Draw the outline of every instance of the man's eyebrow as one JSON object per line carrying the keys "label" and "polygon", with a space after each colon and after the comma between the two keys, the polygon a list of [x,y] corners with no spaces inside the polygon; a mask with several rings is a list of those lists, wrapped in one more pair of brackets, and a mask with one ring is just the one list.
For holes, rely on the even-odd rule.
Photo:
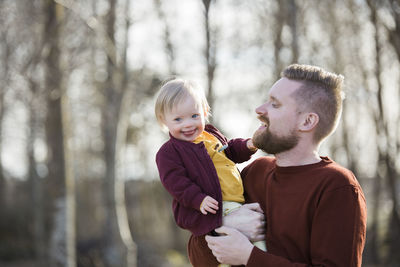
{"label": "man's eyebrow", "polygon": [[280,102],[276,97],[270,95],[269,98],[269,99],[273,101]]}

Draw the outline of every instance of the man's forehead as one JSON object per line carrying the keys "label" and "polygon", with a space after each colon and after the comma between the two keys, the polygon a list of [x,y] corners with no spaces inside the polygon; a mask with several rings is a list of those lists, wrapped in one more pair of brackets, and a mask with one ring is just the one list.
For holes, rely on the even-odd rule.
{"label": "man's forehead", "polygon": [[299,88],[302,84],[300,81],[292,80],[284,77],[280,79],[270,88],[268,94],[271,99],[272,97],[277,99],[290,95]]}

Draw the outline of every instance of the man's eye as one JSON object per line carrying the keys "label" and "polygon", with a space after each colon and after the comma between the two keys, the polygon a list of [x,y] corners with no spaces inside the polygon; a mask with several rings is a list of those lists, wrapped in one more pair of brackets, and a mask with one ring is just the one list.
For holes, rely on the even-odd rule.
{"label": "man's eye", "polygon": [[278,108],[279,106],[279,104],[275,103],[270,104],[273,106],[271,107]]}

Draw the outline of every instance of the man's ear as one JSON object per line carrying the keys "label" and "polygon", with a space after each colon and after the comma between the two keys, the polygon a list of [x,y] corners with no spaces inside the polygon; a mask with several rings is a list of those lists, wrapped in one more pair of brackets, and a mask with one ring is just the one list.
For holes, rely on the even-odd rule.
{"label": "man's ear", "polygon": [[303,132],[312,131],[316,127],[319,121],[319,117],[318,114],[314,113],[306,113],[302,116],[302,120],[299,129],[300,127],[300,131],[305,131]]}

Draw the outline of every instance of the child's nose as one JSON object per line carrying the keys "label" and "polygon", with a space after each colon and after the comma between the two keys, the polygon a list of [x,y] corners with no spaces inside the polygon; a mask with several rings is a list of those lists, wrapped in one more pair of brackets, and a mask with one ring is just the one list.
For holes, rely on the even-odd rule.
{"label": "child's nose", "polygon": [[192,122],[189,120],[185,120],[183,125],[185,126],[183,127],[187,127],[192,125]]}

